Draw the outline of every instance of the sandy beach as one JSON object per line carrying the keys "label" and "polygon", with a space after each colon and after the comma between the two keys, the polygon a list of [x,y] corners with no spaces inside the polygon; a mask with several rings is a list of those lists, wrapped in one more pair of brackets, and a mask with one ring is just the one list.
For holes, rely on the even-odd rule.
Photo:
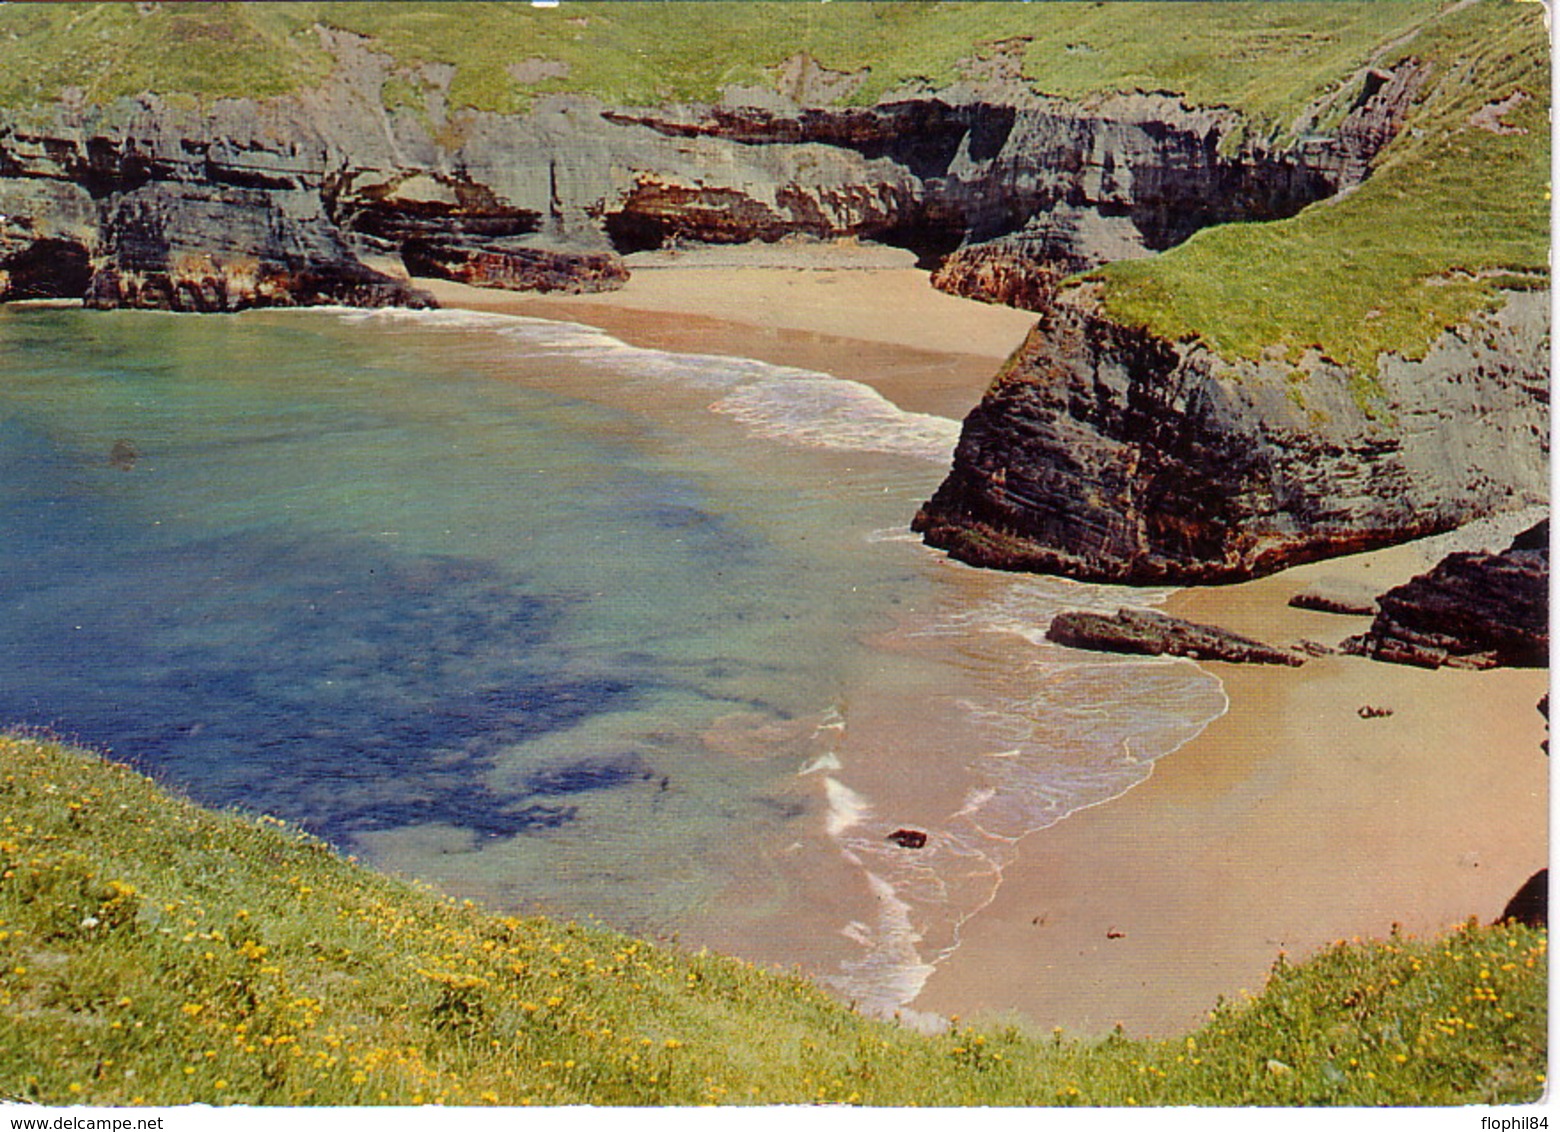
{"label": "sandy beach", "polygon": [[1034,320],[1029,313],[965,300],[934,291],[908,251],[846,244],[823,246],[764,246],[665,253],[641,253],[627,258],[633,274],[622,290],[586,295],[512,293],[429,279],[416,280],[444,306],[580,322],[600,328],[634,345],[678,352],[734,355],[866,381],[902,408],[961,419],[985,389],[1002,361],[1020,344]]}
{"label": "sandy beach", "polygon": [[[943,1012],[1020,1013],[1037,1022],[1092,1034],[1122,1023],[1130,1034],[1173,1034],[1193,1027],[1216,1000],[1259,990],[1279,951],[1298,959],[1338,939],[1386,937],[1395,925],[1415,936],[1437,933],[1475,916],[1492,921],[1526,877],[1547,863],[1547,759],[1539,748],[1547,729],[1535,705],[1548,687],[1547,671],[1429,671],[1346,656],[1312,658],[1300,669],[1208,663],[1224,683],[1231,709],[1190,743],[1157,763],[1150,779],[1118,800],[1076,814],[1026,839],[994,903],[968,926],[963,946],[931,979],[917,1006]],[[1309,639],[1331,644],[1366,627],[1367,619],[1289,609],[1287,600],[1314,576],[1366,579],[1387,588],[1428,567],[1417,547],[1408,546],[1299,568],[1240,586],[1181,591],[1166,611],[1275,642]],[[1390,708],[1391,716],[1362,719],[1360,707]]]}
{"label": "sandy beach", "polygon": [[[1172,1033],[1195,1026],[1217,999],[1259,989],[1280,950],[1297,959],[1339,938],[1434,933],[1473,916],[1492,920],[1524,879],[1547,862],[1548,761],[1539,748],[1547,729],[1535,706],[1549,685],[1546,671],[1433,672],[1342,656],[1324,656],[1297,668],[1207,665],[1224,683],[1231,709],[1186,746],[1160,761],[1147,781],[1114,801],[1081,812],[1024,839],[993,903],[966,925],[962,944],[932,977],[913,1007],[960,1017],[1018,1015],[1037,1028],[1099,1034],[1120,1021],[1132,1035]],[[522,295],[419,279],[446,306],[585,322],[642,347],[754,357],[866,381],[903,408],[962,418],[1033,322],[1033,315],[939,295],[901,252],[847,247],[733,249],[646,258],[624,290],[591,296]],[[1279,643],[1305,638],[1329,644],[1364,629],[1365,619],[1289,609],[1287,599],[1313,579],[1363,580],[1382,592],[1433,564],[1421,547],[1407,546],[1299,568],[1255,583],[1180,591],[1167,612]],[[1386,717],[1361,719],[1364,705],[1392,709]]]}

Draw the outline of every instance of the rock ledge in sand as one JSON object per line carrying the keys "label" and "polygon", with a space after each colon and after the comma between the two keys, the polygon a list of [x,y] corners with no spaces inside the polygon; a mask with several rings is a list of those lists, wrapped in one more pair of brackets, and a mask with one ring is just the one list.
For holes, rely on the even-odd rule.
{"label": "rock ledge in sand", "polygon": [[1201,660],[1217,660],[1235,663],[1260,663],[1296,666],[1303,664],[1306,658],[1294,650],[1276,647],[1211,626],[1202,625],[1151,612],[1122,608],[1113,616],[1075,611],[1058,614],[1052,621],[1046,635],[1048,640],[1071,647],[1135,654],[1183,656]]}
{"label": "rock ledge in sand", "polygon": [[1425,667],[1489,668],[1498,666],[1543,667],[1548,663],[1548,520],[1519,535],[1508,549],[1500,554],[1460,553],[1449,555],[1431,570],[1379,597],[1379,612],[1367,633],[1345,640],[1343,651],[1376,659]]}
{"label": "rock ledge in sand", "polygon": [[1375,591],[1361,583],[1350,583],[1333,580],[1316,582],[1292,596],[1287,604],[1291,607],[1313,611],[1352,616],[1371,616],[1377,612]]}

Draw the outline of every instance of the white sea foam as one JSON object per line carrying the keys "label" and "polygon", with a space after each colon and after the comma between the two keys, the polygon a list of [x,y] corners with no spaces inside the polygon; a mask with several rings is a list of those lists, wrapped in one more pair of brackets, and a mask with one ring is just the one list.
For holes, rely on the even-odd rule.
{"label": "white sea foam", "polygon": [[371,311],[337,311],[347,321],[410,322],[429,329],[476,330],[500,333],[532,355],[554,353],[567,356],[572,362],[628,369],[642,379],[672,380],[684,386],[719,393],[710,409],[742,424],[752,434],[790,444],[834,450],[908,456],[947,464],[959,437],[960,423],[948,418],[903,410],[866,383],[826,373],[737,357],[672,352],[632,346],[599,329],[582,324],[520,316],[450,310],[419,311],[389,308]]}
{"label": "white sea foam", "polygon": [[837,755],[832,750],[810,761],[798,772],[799,777],[825,770],[841,770],[843,765]]}
{"label": "white sea foam", "polygon": [[772,372],[735,389],[713,405],[713,409],[744,423],[754,434],[815,447],[905,455],[940,462],[950,461],[959,437],[959,422],[934,415],[905,412],[868,385],[814,372],[776,367]]}
{"label": "white sea foam", "polygon": [[870,532],[865,540],[871,543],[911,543],[918,544],[922,542],[922,537],[905,526],[887,528]]}
{"label": "white sea foam", "polygon": [[839,987],[878,1014],[903,1014],[931,971],[959,947],[964,925],[992,901],[1020,839],[1079,811],[1117,798],[1149,777],[1154,762],[1192,738],[1229,706],[1220,681],[1186,660],[1085,655],[1047,642],[1042,634],[1052,615],[1064,608],[1101,610],[1158,604],[1174,592],[1082,584],[1054,578],[1015,577],[993,587],[986,601],[949,609],[916,635],[951,638],[982,674],[980,696],[959,701],[958,708],[990,746],[969,756],[968,784],[943,820],[918,827],[928,834],[924,848],[910,852],[886,839],[903,822],[865,798],[862,819],[834,833],[847,857],[894,894],[894,914],[872,928],[866,954],[843,975]]}
{"label": "white sea foam", "polygon": [[869,926],[858,920],[851,920],[839,930],[841,935],[864,948],[871,948],[873,944],[873,935]]}
{"label": "white sea foam", "polygon": [[971,788],[966,794],[963,805],[950,816],[954,819],[978,814],[982,807],[992,800],[996,793],[996,789],[992,787]]}
{"label": "white sea foam", "polygon": [[847,830],[858,825],[871,814],[871,806],[862,796],[832,777],[827,777],[823,780],[828,807],[826,818],[826,829],[831,837],[838,838]]}
{"label": "white sea foam", "polygon": [[831,707],[822,714],[821,721],[814,730],[819,733],[826,731],[843,731],[846,726],[845,718],[837,707]]}
{"label": "white sea foam", "polygon": [[936,966],[921,959],[917,946],[922,938],[913,921],[911,905],[900,898],[895,885],[868,870],[864,875],[877,903],[878,914],[876,923],[870,926],[857,923],[851,926],[857,930],[850,937],[865,948],[864,957],[841,964],[844,975],[828,980],[854,1001],[859,1009],[870,1016],[888,1016],[918,996]]}
{"label": "white sea foam", "polygon": [[[1170,587],[1132,587],[1080,582],[1057,576],[1035,575],[1015,575],[983,601],[950,611],[918,630],[918,636],[945,636],[975,633],[995,633],[1016,635],[1038,646],[1052,648],[1044,637],[1053,615],[1064,610],[1112,613],[1123,607],[1146,609],[1161,605],[1176,591]],[[1133,663],[1153,662],[1153,658],[1134,658]]]}

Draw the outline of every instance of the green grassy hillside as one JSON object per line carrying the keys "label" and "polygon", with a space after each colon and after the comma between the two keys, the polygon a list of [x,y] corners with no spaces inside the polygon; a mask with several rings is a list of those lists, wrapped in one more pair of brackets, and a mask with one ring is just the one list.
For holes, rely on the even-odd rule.
{"label": "green grassy hillside", "polygon": [[[907,84],[946,85],[995,44],[1022,36],[1022,72],[1042,90],[1066,96],[1131,89],[1176,90],[1194,102],[1236,105],[1259,119],[1284,120],[1364,63],[1377,46],[1410,31],[1446,5],[1446,0],[1256,4],[1161,4],[1009,3],[568,2],[550,10],[503,3],[299,3],[127,5],[122,3],[9,5],[0,10],[0,41],[30,65],[0,72],[0,106],[52,99],[69,85],[93,102],[150,91],[215,97],[277,94],[315,83],[330,65],[314,30],[317,24],[355,32],[405,68],[441,62],[457,68],[449,93],[451,105],[512,113],[539,92],[563,90],[594,94],[610,102],[648,104],[673,99],[714,99],[727,83],[773,85],[778,64],[803,50],[834,71],[869,71],[847,100],[866,104]],[[567,73],[526,83],[508,73],[510,65],[529,56],[561,62]]]}
{"label": "green grassy hillside", "polygon": [[1535,1100],[1545,1081],[1546,933],[1520,928],[1467,928],[1440,940],[1340,944],[1301,965],[1278,964],[1260,997],[1216,1008],[1198,1032],[1169,1041],[1079,1040],[1012,1027],[959,1027],[931,1038],[859,1017],[800,980],[729,959],[687,953],[589,926],[500,917],[376,874],[272,819],[213,813],[171,796],[128,769],[53,742],[0,735],[0,1054],[0,1094],[47,1104],[554,1104],[837,1103],[879,1105],[1439,1104]]}
{"label": "green grassy hillside", "polygon": [[1091,276],[1106,283],[1106,307],[1113,317],[1172,338],[1201,337],[1226,357],[1255,357],[1275,345],[1295,359],[1309,347],[1370,374],[1384,350],[1418,358],[1444,329],[1498,303],[1501,287],[1548,286],[1550,237],[1549,50],[1539,6],[1488,0],[1446,16],[1383,60],[1411,57],[1431,66],[1429,82],[1402,135],[1382,154],[1372,177],[1351,194],[1312,206],[1288,221],[1209,228],[1155,259],[1112,264]]}

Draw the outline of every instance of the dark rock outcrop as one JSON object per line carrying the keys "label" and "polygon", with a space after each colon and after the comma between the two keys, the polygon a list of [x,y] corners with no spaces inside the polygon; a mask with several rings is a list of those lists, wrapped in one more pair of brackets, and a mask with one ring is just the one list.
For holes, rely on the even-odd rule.
{"label": "dark rock outcrop", "polygon": [[429,300],[400,280],[366,266],[328,215],[324,196],[329,162],[324,141],[296,116],[277,106],[225,104],[211,113],[172,108],[150,96],[104,108],[66,107],[0,122],[0,298],[82,297],[90,307],[130,306],[193,311],[228,311],[258,306],[340,303],[360,306],[429,305]]}
{"label": "dark rock outcrop", "polygon": [[1113,616],[1080,611],[1068,611],[1055,615],[1047,631],[1047,639],[1070,647],[1154,656],[1167,655],[1240,663],[1258,663],[1297,666],[1304,663],[1304,655],[1294,650],[1276,647],[1212,626],[1203,625],[1152,612],[1122,608]]}
{"label": "dark rock outcrop", "polygon": [[525,242],[489,242],[478,245],[441,240],[410,241],[400,249],[406,268],[414,275],[444,278],[476,286],[521,291],[584,293],[614,290],[624,285],[629,274],[620,257],[610,252],[590,252],[567,248],[545,248]]}
{"label": "dark rock outcrop", "polygon": [[1525,882],[1507,904],[1497,922],[1502,923],[1516,923],[1537,928],[1547,928],[1547,868],[1538,871]]}
{"label": "dark rock outcrop", "polygon": [[961,247],[948,256],[931,276],[934,287],[957,295],[1039,311],[1052,302],[1060,279],[1110,261],[1141,258],[1152,253],[1143,233],[1129,216],[1060,202],[1030,220],[1015,233]]}
{"label": "dark rock outcrop", "polygon": [[1242,137],[1245,122],[1228,108],[1194,108],[1167,94],[1116,95],[1083,105],[1034,95],[1022,84],[961,86],[922,98],[859,108],[723,106],[604,112],[607,121],[711,147],[724,142],[730,174],[686,176],[672,164],[637,174],[617,199],[600,204],[607,230],[620,250],[639,251],[672,239],[718,242],[775,238],[784,233],[866,237],[915,249],[929,262],[943,260],[933,283],[957,294],[1040,309],[1056,279],[1111,260],[1142,256],[1177,244],[1201,228],[1230,221],[1280,219],[1365,179],[1370,158],[1393,137],[1424,74],[1412,63],[1361,81],[1356,102],[1333,132],[1281,147]]}
{"label": "dark rock outcrop", "polygon": [[[1227,361],[1197,341],[1174,342],[1110,321],[1085,289],[1059,296],[964,425],[951,473],[913,522],[928,542],[971,564],[1129,583],[1201,583],[1246,579],[1296,564],[1449,530],[1479,516],[1544,501],[1548,491],[1548,293],[1512,292],[1502,310],[1442,334],[1420,361],[1383,357],[1371,398],[1354,396],[1350,371],[1312,352],[1295,365],[1286,360]],[[1297,371],[1311,401],[1302,406],[1291,395]]]}
{"label": "dark rock outcrop", "polygon": [[1380,611],[1368,632],[1344,642],[1344,651],[1376,659],[1433,668],[1443,666],[1483,668],[1499,666],[1543,667],[1548,665],[1548,524],[1547,520],[1519,536],[1507,550],[1499,554],[1458,553],[1447,556],[1430,571],[1379,597]]}

